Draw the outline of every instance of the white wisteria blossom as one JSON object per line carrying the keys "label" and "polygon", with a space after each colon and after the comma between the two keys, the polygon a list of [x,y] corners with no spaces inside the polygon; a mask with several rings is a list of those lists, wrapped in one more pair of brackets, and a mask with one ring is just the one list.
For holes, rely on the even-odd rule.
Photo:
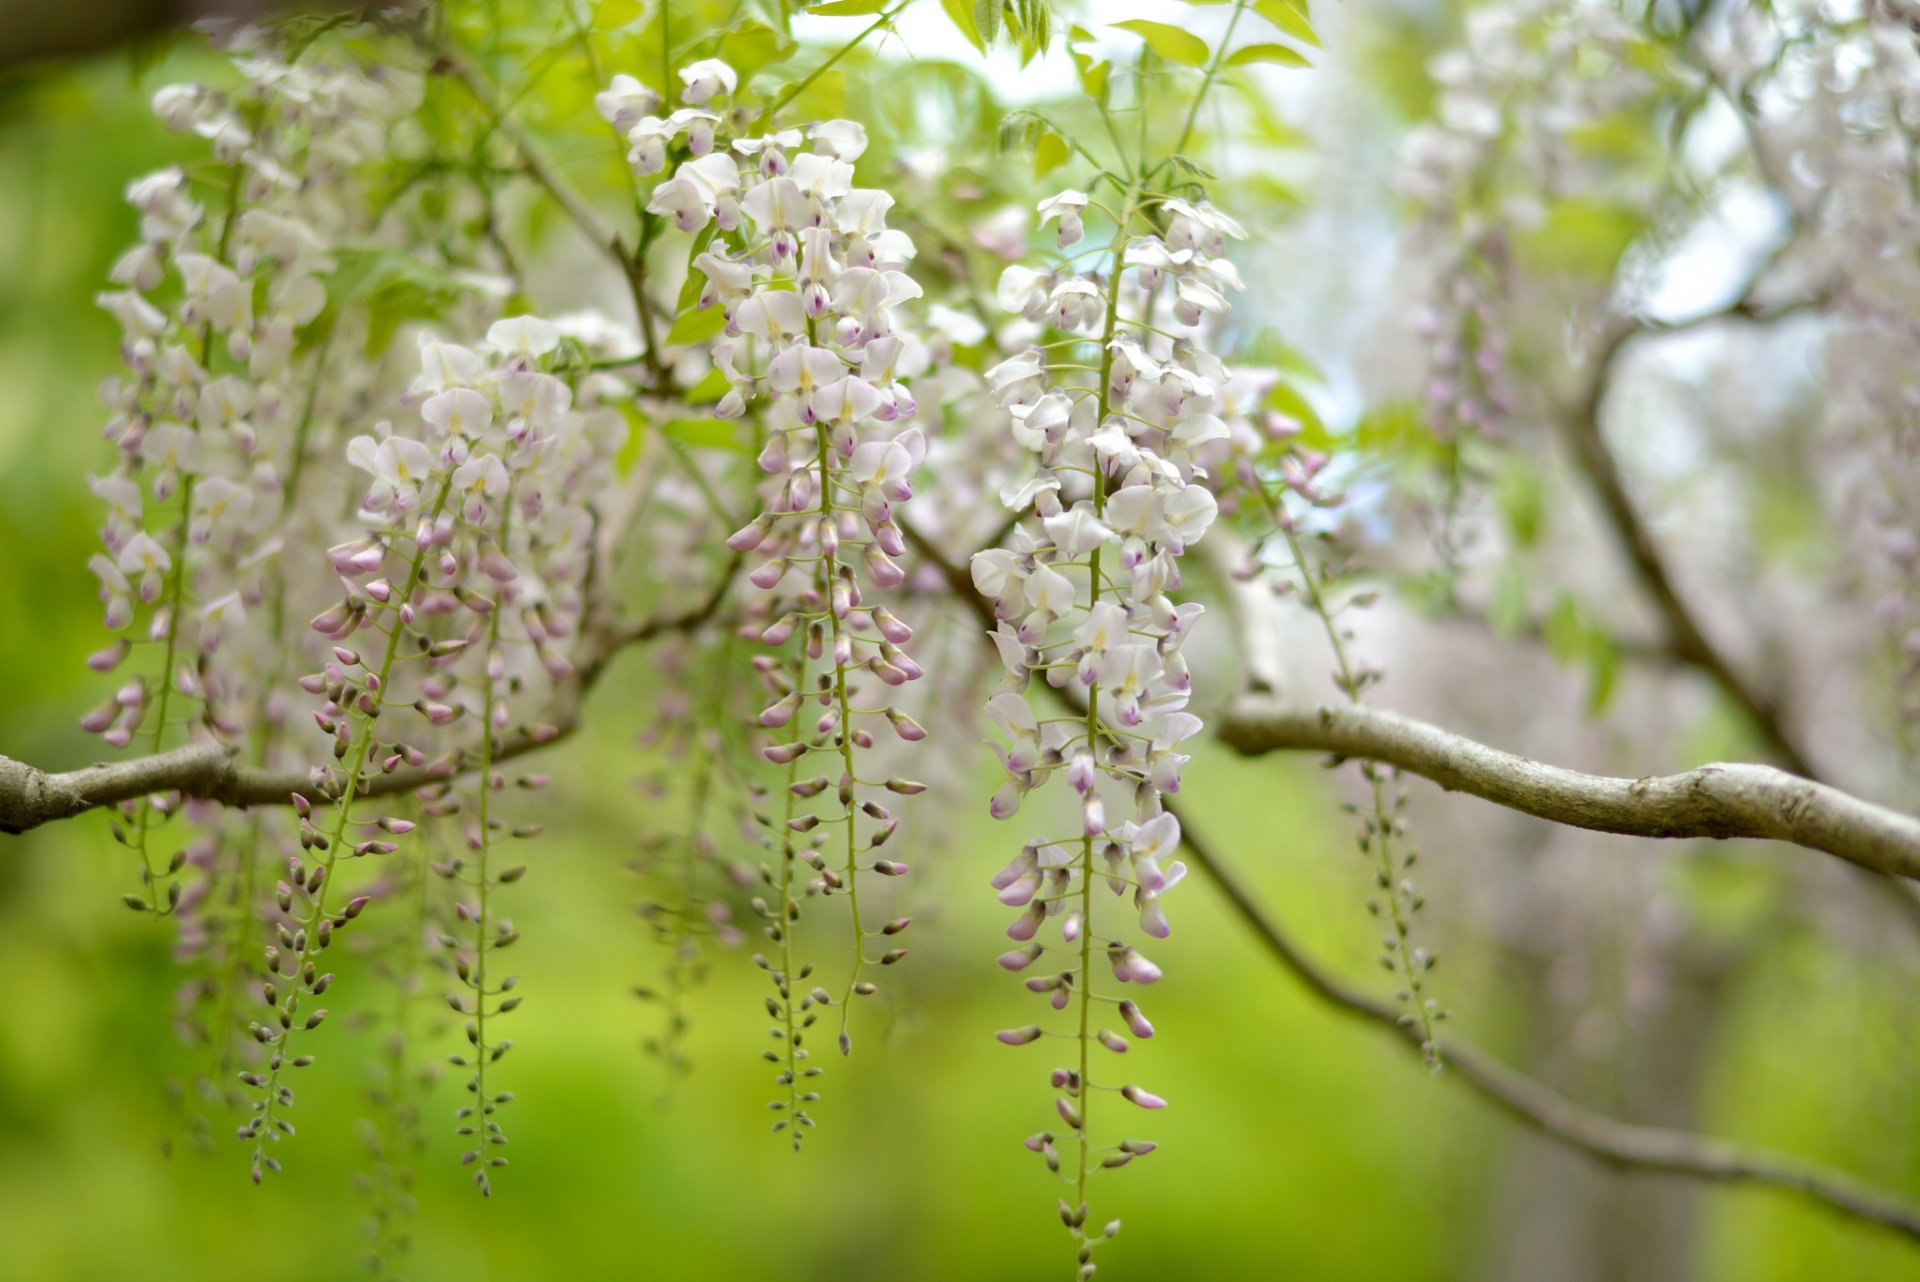
{"label": "white wisteria blossom", "polygon": [[[1079,824],[1072,836],[1031,839],[992,881],[1003,904],[1021,910],[1006,934],[1022,946],[1000,957],[1005,969],[1021,972],[1058,953],[1065,967],[1025,982],[1057,1012],[1077,1003],[1078,1064],[1051,1072],[1057,1111],[1076,1148],[1078,1205],[1063,1204],[1062,1215],[1087,1250],[1085,1176],[1098,1163],[1088,1136],[1090,1102],[1101,1086],[1089,1057],[1094,1042],[1115,1053],[1128,1047],[1122,1032],[1093,1026],[1096,948],[1119,983],[1153,984],[1162,971],[1097,910],[1096,885],[1131,896],[1134,929],[1155,940],[1171,933],[1163,899],[1182,880],[1179,822],[1161,803],[1180,788],[1181,743],[1202,728],[1187,706],[1192,687],[1182,649],[1203,610],[1199,603],[1178,601],[1181,556],[1207,533],[1219,509],[1194,450],[1227,437],[1226,369],[1195,336],[1171,337],[1167,325],[1195,326],[1228,310],[1221,287],[1238,288],[1238,276],[1222,255],[1225,239],[1245,232],[1208,203],[1158,201],[1166,234],[1130,235],[1149,207],[1128,204],[1102,269],[1086,275],[1044,274],[1015,264],[1005,268],[998,293],[1003,306],[1079,339],[1020,351],[985,372],[986,384],[1032,466],[1001,491],[1009,506],[1034,518],[1014,528],[1009,546],[982,550],[971,561],[972,580],[1000,620],[992,637],[1005,675],[986,709],[1009,742],[997,750],[1006,778],[989,803],[994,818],[1011,819],[1031,792],[1062,772],[1078,802]],[[1072,189],[1039,203],[1042,224],[1059,218],[1062,248],[1080,239],[1087,196]],[[1068,693],[1080,716],[1038,718],[1026,697],[1035,676]],[[1133,1036],[1149,1037],[1153,1029],[1135,1001],[1118,1007]],[[1165,1100],[1129,1083],[1119,1092],[1141,1108],[1163,1108]],[[1039,1024],[1002,1031],[1001,1041],[1021,1046],[1043,1035]],[[1027,1141],[1055,1169],[1060,1163],[1051,1131]],[[1098,353],[1097,377],[1084,377],[1086,352]],[[1048,923],[1057,925],[1059,944],[1037,942]]]}

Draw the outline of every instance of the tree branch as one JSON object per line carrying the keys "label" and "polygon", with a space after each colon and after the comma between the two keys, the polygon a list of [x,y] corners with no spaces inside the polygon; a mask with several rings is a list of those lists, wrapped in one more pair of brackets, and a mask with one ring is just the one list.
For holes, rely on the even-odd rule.
{"label": "tree branch", "polygon": [[[1920,1205],[1831,1168],[1678,1130],[1625,1124],[1573,1102],[1452,1034],[1443,1052],[1443,1062],[1484,1099],[1547,1137],[1614,1167],[1719,1182],[1747,1182],[1796,1192],[1842,1214],[1920,1240]],[[1214,853],[1170,798],[1165,807],[1181,818],[1184,848],[1195,865],[1215,882],[1238,917],[1249,927],[1274,959],[1323,1001],[1351,1015],[1366,1018],[1396,1033],[1416,1054],[1421,1053],[1422,1031],[1401,1022],[1402,1011],[1334,977],[1309,958],[1260,906],[1249,891]],[[966,570],[908,522],[900,522],[905,537],[985,628],[995,626],[992,605],[974,589]],[[1829,789],[1761,767],[1745,766],[1797,786],[1819,789],[1863,809],[1878,810]],[[1068,710],[1082,711],[1068,690],[1044,686]],[[1405,720],[1364,707],[1332,710],[1400,722]],[[1914,840],[1920,843],[1920,823],[1888,812],[1880,812],[1912,828]],[[1420,728],[1454,739],[1428,726]]]}
{"label": "tree branch", "polygon": [[[323,796],[316,770],[277,770],[240,764],[229,746],[205,739],[159,753],[54,774],[0,754],[0,833],[19,834],[41,825],[153,793],[171,793],[236,807],[291,804],[295,796],[317,801]],[[543,723],[521,729],[495,745],[491,760],[502,763],[559,741],[577,730],[579,707],[611,658],[623,648],[674,632],[691,631],[716,617],[741,561],[736,555],[709,596],[692,610],[584,634],[575,656],[575,669],[558,694],[552,713]],[[401,766],[363,781],[360,796],[379,796],[410,791],[472,769],[476,753],[463,749],[421,766]]]}
{"label": "tree branch", "polygon": [[1816,304],[1811,301],[1763,313],[1753,302],[1749,293],[1723,311],[1665,327],[1623,317],[1607,329],[1595,354],[1592,374],[1572,412],[1565,417],[1566,435],[1576,460],[1593,485],[1611,528],[1668,629],[1672,651],[1679,660],[1705,673],[1740,708],[1779,765],[1808,779],[1819,777],[1770,695],[1742,674],[1709,639],[1674,582],[1664,556],[1634,502],[1603,431],[1602,416],[1618,357],[1634,338],[1735,318],[1766,321]]}
{"label": "tree branch", "polygon": [[1246,756],[1285,750],[1315,751],[1381,762],[1427,778],[1449,790],[1465,792],[1530,815],[1583,829],[1657,838],[1749,838],[1780,841],[1827,853],[1880,873],[1920,880],[1920,820],[1766,765],[1713,763],[1676,775],[1630,779],[1590,775],[1533,761],[1417,720],[1366,706],[1334,705],[1305,709],[1250,695],[1237,701],[1217,723],[1221,740]]}
{"label": "tree branch", "polygon": [[[1751,1183],[1797,1193],[1842,1214],[1920,1240],[1920,1205],[1832,1168],[1686,1131],[1625,1123],[1581,1106],[1454,1035],[1448,1036],[1443,1054],[1444,1065],[1485,1100],[1541,1134],[1612,1167],[1727,1183]],[[1413,1053],[1420,1054],[1421,1030],[1401,1024],[1402,1010],[1346,984],[1309,958],[1210,849],[1183,816],[1183,841],[1190,859],[1220,887],[1234,913],[1250,928],[1272,957],[1326,1004],[1394,1031]]]}

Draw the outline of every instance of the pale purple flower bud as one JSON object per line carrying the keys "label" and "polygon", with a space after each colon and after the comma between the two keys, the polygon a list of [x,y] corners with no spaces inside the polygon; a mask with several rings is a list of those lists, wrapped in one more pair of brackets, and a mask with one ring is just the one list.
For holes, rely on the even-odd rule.
{"label": "pale purple flower bud", "polygon": [[1162,971],[1158,966],[1134,949],[1116,946],[1109,950],[1109,961],[1115,977],[1121,982],[1134,982],[1148,985],[1162,978]]}
{"label": "pale purple flower bud", "polygon": [[886,717],[900,739],[910,742],[922,741],[926,736],[926,732],[922,726],[910,716],[893,708],[889,707],[885,712]]}
{"label": "pale purple flower bud", "polygon": [[894,587],[905,580],[905,571],[885,553],[877,542],[868,545],[863,555],[864,564],[873,583],[880,587]]}
{"label": "pale purple flower bud", "polygon": [[1155,1029],[1135,1002],[1124,999],[1119,1005],[1118,1009],[1121,1016],[1127,1023],[1135,1036],[1142,1039],[1152,1038]]}
{"label": "pale purple flower bud", "polygon": [[97,672],[108,672],[118,666],[130,654],[131,646],[128,641],[121,639],[89,655],[86,662],[88,667]]}
{"label": "pale purple flower bud", "polygon": [[1091,793],[1097,776],[1094,755],[1083,745],[1074,750],[1069,758],[1066,773],[1067,783],[1084,797]]}
{"label": "pale purple flower bud", "polygon": [[991,879],[991,885],[997,890],[1004,889],[1037,868],[1037,855],[1034,847],[1030,846],[1022,849],[1019,855]]}
{"label": "pale purple flower bud", "polygon": [[1032,941],[1045,916],[1045,908],[1036,904],[1031,906],[1007,928],[1006,933],[1009,938],[1022,943]]}
{"label": "pale purple flower bud", "polygon": [[1043,876],[1037,868],[1029,868],[1001,889],[998,897],[1001,903],[1010,907],[1022,907],[1031,902],[1043,883]]}
{"label": "pale purple flower bud", "polygon": [[1097,836],[1103,834],[1106,827],[1103,800],[1097,795],[1089,794],[1083,802],[1083,832],[1089,836]]}
{"label": "pale purple flower bud", "polygon": [[896,644],[904,644],[912,639],[913,633],[911,628],[892,614],[883,606],[876,606],[870,614],[876,627],[887,641]]}
{"label": "pale purple flower bud", "polygon": [[1029,1025],[1018,1028],[1003,1030],[996,1033],[997,1040],[1011,1046],[1026,1045],[1038,1040],[1042,1035],[1042,1029],[1036,1025]]}
{"label": "pale purple flower bud", "polygon": [[1138,1086],[1130,1084],[1123,1087],[1121,1093],[1124,1098],[1144,1109],[1152,1110],[1165,1108],[1168,1104],[1166,1100]]}
{"label": "pale purple flower bud", "polygon": [[1010,950],[997,957],[997,962],[1002,968],[1011,972],[1018,972],[1034,962],[1044,953],[1042,945],[1034,944],[1024,948]]}
{"label": "pale purple flower bud", "polygon": [[763,514],[732,534],[727,540],[727,546],[736,551],[750,551],[759,546],[766,538],[771,528],[772,520],[769,515]]}

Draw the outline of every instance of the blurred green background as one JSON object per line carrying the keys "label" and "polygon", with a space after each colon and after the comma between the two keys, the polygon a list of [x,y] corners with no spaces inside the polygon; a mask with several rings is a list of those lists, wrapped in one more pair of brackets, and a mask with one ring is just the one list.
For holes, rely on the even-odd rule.
{"label": "blurred green background", "polygon": [[[625,867],[649,829],[680,814],[683,799],[644,800],[631,783],[654,762],[632,748],[659,677],[645,656],[629,655],[604,683],[585,732],[550,756],[562,785],[509,908],[526,934],[517,959],[526,998],[505,1072],[513,1162],[484,1203],[456,1164],[456,1085],[442,1078],[426,1102],[411,1276],[420,1279],[736,1278],[981,1280],[1064,1277],[1070,1249],[1052,1211],[1056,1187],[1019,1139],[1050,1124],[1043,1051],[1001,1048],[991,1030],[1027,1020],[1031,999],[991,964],[1005,919],[984,884],[1010,847],[984,816],[989,756],[940,781],[946,816],[910,829],[912,958],[891,980],[850,1061],[828,1063],[818,1130],[798,1157],[768,1131],[762,976],[739,950],[719,950],[693,1008],[690,1076],[671,1081],[641,1047],[661,1017],[629,991],[660,976],[665,951],[629,909],[641,891]],[[119,906],[132,873],[98,815],[0,841],[0,1281],[268,1278],[290,1282],[354,1276],[363,1241],[365,1072],[384,1032],[336,1020],[312,1038],[323,1060],[303,1084],[286,1174],[254,1189],[223,1117],[207,1150],[195,1146],[177,1088],[193,1067],[171,1029],[177,974],[167,928]],[[1173,1102],[1138,1126],[1161,1150],[1095,1185],[1095,1216],[1128,1222],[1100,1275],[1117,1279],[1444,1279],[1486,1276],[1515,1227],[1505,1212],[1522,1133],[1380,1033],[1325,1010],[1269,964],[1203,881],[1181,889],[1150,1008],[1161,1035],[1129,1056],[1135,1076]],[[89,301],[134,227],[121,188],[182,148],[147,118],[144,89],[121,60],[15,82],[0,100],[0,674],[0,751],[52,768],[85,763],[98,748],[75,724],[104,683],[80,662],[99,636],[87,559],[95,510],[84,477],[104,459],[92,386],[115,367],[115,329]],[[1920,1144],[1901,1012],[1911,985],[1911,951],[1873,969],[1805,932],[1786,932],[1733,982],[1701,1091],[1703,1126],[1913,1187]],[[1360,906],[1368,879],[1328,776],[1309,760],[1240,761],[1208,748],[1188,770],[1187,813],[1319,954],[1368,983],[1373,929]],[[1706,1193],[1696,1275],[1719,1282],[1920,1278],[1920,1254],[1773,1192]],[[1465,881],[1435,895],[1451,1008],[1477,1039],[1525,1061],[1524,965],[1473,934]],[[442,1061],[459,1036],[431,989],[417,1003],[421,1050]],[[1772,865],[1729,855],[1720,872],[1736,887]],[[1688,1195],[1678,1182],[1617,1177],[1662,1199]],[[342,983],[364,992],[380,981],[348,972]]]}

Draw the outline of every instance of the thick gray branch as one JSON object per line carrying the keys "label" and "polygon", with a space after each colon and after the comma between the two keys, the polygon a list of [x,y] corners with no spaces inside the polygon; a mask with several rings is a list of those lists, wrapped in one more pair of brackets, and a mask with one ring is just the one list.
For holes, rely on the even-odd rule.
{"label": "thick gray branch", "polygon": [[[1551,1139],[1623,1169],[1655,1171],[1710,1181],[1745,1181],[1798,1192],[1848,1216],[1880,1225],[1920,1241],[1920,1205],[1830,1168],[1684,1131],[1632,1125],[1584,1108],[1458,1038],[1447,1037],[1440,1053],[1454,1075],[1489,1101]],[[1233,909],[1278,963],[1318,997],[1344,1012],[1373,1021],[1397,1034],[1412,1050],[1421,1051],[1422,1030],[1401,1022],[1402,1011],[1333,976],[1306,955],[1209,846],[1171,798],[1166,809],[1182,816],[1183,846],[1195,865],[1219,887]],[[943,576],[952,591],[985,628],[994,626],[993,606],[975,590],[965,569],[910,523],[901,522],[907,541]],[[1067,689],[1044,686],[1058,701],[1078,714],[1083,708]],[[1490,753],[1472,742],[1396,717],[1390,719]],[[1362,708],[1329,710],[1336,722],[1341,711],[1372,717],[1391,716]],[[1274,743],[1269,747],[1312,747],[1337,752],[1330,744]],[[1906,824],[1920,837],[1920,825],[1896,815],[1892,818]],[[1269,727],[1276,738],[1285,727],[1276,719]],[[1772,770],[1773,775],[1790,783],[1805,783]],[[1493,754],[1524,765],[1534,765],[1503,754]]]}
{"label": "thick gray branch", "polygon": [[[1440,1048],[1445,1070],[1501,1110],[1544,1135],[1611,1166],[1716,1182],[1757,1184],[1802,1194],[1844,1215],[1920,1240],[1920,1205],[1831,1167],[1686,1131],[1626,1123],[1584,1107],[1491,1056],[1460,1037],[1448,1035]],[[1354,987],[1329,972],[1308,956],[1204,841],[1191,822],[1183,817],[1183,842],[1190,859],[1218,885],[1233,909],[1277,962],[1303,982],[1311,993],[1335,1008],[1395,1032],[1415,1054],[1421,1053],[1422,1030],[1403,1023],[1401,1009]]]}
{"label": "thick gray branch", "polygon": [[[236,807],[290,804],[296,795],[316,801],[324,796],[312,772],[273,770],[239,764],[231,747],[212,741],[203,741],[141,757],[97,764],[65,773],[49,773],[9,757],[0,756],[0,832],[18,834],[43,824],[155,793],[170,793]],[[363,781],[360,796],[379,796],[409,791],[460,773],[470,767],[464,752],[418,767],[403,766]],[[494,761],[505,761],[556,741],[575,729],[571,717],[537,732],[519,732],[495,748]]]}
{"label": "thick gray branch", "polygon": [[1222,740],[1246,756],[1284,750],[1316,751],[1388,764],[1429,779],[1447,789],[1465,792],[1536,817],[1591,830],[1658,838],[1754,838],[1786,842],[1830,854],[1881,873],[1920,880],[1920,820],[1766,765],[1716,763],[1675,775],[1630,779],[1583,774],[1507,753],[1427,723],[1364,706],[1295,707],[1250,695],[1233,705],[1217,724]]}
{"label": "thick gray branch", "polygon": [[[290,804],[295,795],[317,801],[323,795],[313,771],[272,770],[238,764],[231,748],[208,740],[145,756],[95,765],[64,773],[51,773],[0,754],[0,833],[18,834],[44,824],[154,793],[168,793],[240,807]],[[575,730],[581,702],[616,652],[668,633],[694,630],[717,616],[741,560],[736,554],[708,597],[689,611],[624,625],[612,619],[593,621],[583,633],[571,678],[563,684],[547,722],[515,732],[494,747],[493,761],[503,762],[558,741]],[[362,781],[361,796],[379,796],[410,791],[472,768],[471,754],[461,751],[417,767],[403,766]]]}

